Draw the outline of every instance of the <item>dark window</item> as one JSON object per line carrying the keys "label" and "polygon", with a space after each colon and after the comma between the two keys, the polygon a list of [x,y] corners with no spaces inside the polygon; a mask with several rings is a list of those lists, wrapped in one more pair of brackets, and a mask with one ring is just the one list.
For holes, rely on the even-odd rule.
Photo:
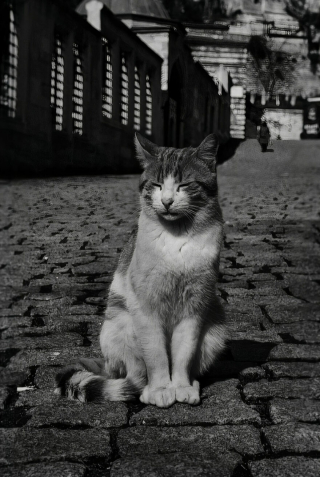
{"label": "dark window", "polygon": [[122,53],[121,58],[121,90],[120,95],[121,107],[121,111],[120,115],[121,119],[121,123],[128,126],[129,108],[129,86],[128,69],[126,57],[124,53]]}
{"label": "dark window", "polygon": [[73,133],[79,135],[83,135],[83,76],[82,59],[79,51],[79,47],[77,44],[73,44],[74,66],[74,70],[73,93],[72,99],[73,103],[73,110],[72,114],[73,122]]}
{"label": "dark window", "polygon": [[50,104],[52,109],[53,115],[53,123],[56,130],[61,131],[63,127],[63,112],[64,76],[64,61],[62,47],[62,42],[60,36],[56,33],[54,43],[54,51],[52,56],[51,71],[51,99]]}
{"label": "dark window", "polygon": [[2,38],[4,37],[1,47],[1,54],[0,99],[0,111],[6,116],[14,118],[16,114],[17,92],[17,79],[18,57],[18,44],[17,29],[13,7],[10,2],[4,2],[1,9],[2,19],[1,17],[2,33]]}
{"label": "dark window", "polygon": [[146,134],[151,135],[152,133],[152,107],[153,109],[152,101],[152,97],[151,84],[149,75],[146,75]]}
{"label": "dark window", "polygon": [[141,93],[140,76],[139,71],[137,67],[135,67],[134,89],[134,129],[136,130],[140,130],[141,122]]}
{"label": "dark window", "polygon": [[103,116],[108,118],[112,118],[112,114],[113,98],[112,94],[113,82],[113,75],[112,62],[111,51],[109,43],[107,39],[103,38],[102,43],[103,41],[103,69],[102,92],[102,112]]}

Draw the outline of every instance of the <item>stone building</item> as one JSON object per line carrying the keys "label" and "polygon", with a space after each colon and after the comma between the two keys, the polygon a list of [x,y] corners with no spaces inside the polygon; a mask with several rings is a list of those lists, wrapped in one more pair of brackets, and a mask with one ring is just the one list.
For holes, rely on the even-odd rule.
{"label": "stone building", "polygon": [[196,145],[207,134],[214,132],[218,134],[221,142],[226,142],[230,136],[230,104],[229,95],[230,79],[226,70],[224,83],[214,82],[200,62],[194,60],[190,49],[186,41],[186,31],[181,23],[171,20],[161,1],[157,0],[146,1],[142,0],[103,0],[99,1],[83,0],[76,9],[78,13],[91,21],[90,9],[100,9],[105,5],[163,59],[161,80],[162,98],[162,105],[164,117],[164,144],[169,146],[182,147],[189,145]]}
{"label": "stone building", "polygon": [[[134,25],[127,19],[117,16],[110,10],[117,2],[83,2],[80,6],[80,14],[68,8],[62,0],[4,0],[1,4],[1,26],[0,111],[1,171],[8,173],[51,173],[90,172],[129,173],[139,171],[139,166],[134,157],[133,136],[138,131],[160,145],[180,146],[199,144],[208,133],[216,131],[223,142],[228,139],[229,117],[228,91],[221,94],[218,87],[202,66],[194,62],[190,51],[184,41],[185,31],[181,25],[170,20],[159,2],[130,2],[131,6],[140,5],[138,13],[130,11]],[[165,56],[152,45],[150,33],[156,33],[155,42],[161,46],[161,38],[167,38],[169,47]],[[157,27],[155,32],[150,17],[155,18]],[[151,5],[152,9],[143,10],[141,5]]]}
{"label": "stone building", "polygon": [[[310,70],[309,40],[299,28],[299,22],[286,12],[286,2],[282,0],[225,0],[225,18],[220,22],[212,15],[206,18],[207,24],[186,24],[187,38],[195,59],[200,61],[212,77],[219,78],[219,70],[222,64],[230,73],[233,85],[231,89],[231,118],[230,133],[233,138],[255,137],[257,125],[263,115],[269,122],[273,136],[285,139],[298,139],[306,135],[304,120],[309,103],[306,99],[320,96],[320,74],[319,65],[315,71]],[[264,37],[273,53],[273,61],[280,63],[274,64],[268,60],[257,62],[248,49],[250,39],[257,36]],[[279,77],[273,73],[280,69]]]}
{"label": "stone building", "polygon": [[161,91],[161,58],[149,48],[129,29],[106,8],[101,13],[101,32],[95,29],[74,12],[66,8],[58,1],[29,0],[24,2],[10,1],[3,10],[9,27],[1,64],[0,132],[1,150],[1,170],[12,173],[104,171],[111,172],[135,172],[138,167],[133,154],[133,133],[136,128],[156,142],[162,142]]}

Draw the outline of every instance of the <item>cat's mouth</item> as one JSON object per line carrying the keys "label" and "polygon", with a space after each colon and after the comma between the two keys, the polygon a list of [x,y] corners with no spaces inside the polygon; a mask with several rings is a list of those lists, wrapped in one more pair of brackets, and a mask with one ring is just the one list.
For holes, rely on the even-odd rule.
{"label": "cat's mouth", "polygon": [[165,212],[161,212],[161,216],[167,220],[176,220],[181,217],[181,214],[176,212],[168,211],[163,211]]}

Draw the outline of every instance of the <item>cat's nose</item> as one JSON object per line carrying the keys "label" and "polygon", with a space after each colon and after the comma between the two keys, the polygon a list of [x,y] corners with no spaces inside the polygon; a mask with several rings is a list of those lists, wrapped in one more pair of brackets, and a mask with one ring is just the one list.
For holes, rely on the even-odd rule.
{"label": "cat's nose", "polygon": [[165,196],[161,198],[161,200],[166,209],[169,210],[169,209],[171,205],[174,201],[173,197],[172,197]]}

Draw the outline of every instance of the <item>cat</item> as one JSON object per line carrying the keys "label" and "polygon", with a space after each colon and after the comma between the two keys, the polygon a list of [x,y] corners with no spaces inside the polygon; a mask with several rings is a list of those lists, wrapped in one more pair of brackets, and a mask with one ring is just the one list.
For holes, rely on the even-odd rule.
{"label": "cat", "polygon": [[220,250],[223,237],[223,221],[217,193],[216,158],[218,143],[216,136],[211,134],[196,148],[178,149],[158,146],[136,133],[135,142],[137,157],[143,169],[139,185],[141,209],[137,229],[132,234],[121,255],[110,289],[105,319],[100,336],[100,344],[104,360],[80,359],[76,365],[65,368],[56,377],[58,394],[82,401],[129,400],[139,397],[141,402],[167,408],[177,401],[196,405],[200,401],[198,377],[211,367],[218,354],[223,350],[227,334],[223,309],[215,292],[215,287],[218,276]]}

